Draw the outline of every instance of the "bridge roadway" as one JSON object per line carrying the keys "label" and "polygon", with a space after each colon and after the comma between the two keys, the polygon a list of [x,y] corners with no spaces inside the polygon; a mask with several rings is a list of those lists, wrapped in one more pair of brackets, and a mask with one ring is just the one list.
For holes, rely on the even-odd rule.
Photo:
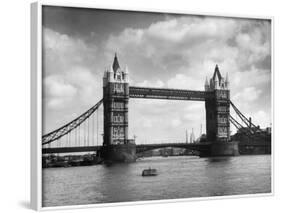
{"label": "bridge roadway", "polygon": [[[144,152],[150,150],[168,147],[181,148],[198,151],[208,151],[210,148],[211,143],[209,142],[203,142],[199,143],[173,143],[151,144],[144,144],[136,145],[136,153],[139,153]],[[84,152],[91,152],[100,150],[102,146],[81,146],[77,147],[65,147],[47,148],[43,148],[42,150],[42,154],[48,154],[63,153]],[[271,142],[265,141],[261,142],[241,142],[239,143],[239,147],[252,147],[261,148],[268,147],[268,150],[271,150]]]}
{"label": "bridge roadway", "polygon": [[[136,145],[136,152],[138,153],[150,150],[168,147],[172,147],[183,148],[200,151],[208,150],[209,148],[210,143],[208,143],[204,142],[204,143],[173,143],[153,144],[146,144]],[[98,151],[103,146],[81,146],[77,147],[65,147],[47,148],[43,148],[42,150],[42,154],[47,154],[64,153],[83,152],[87,152]]]}

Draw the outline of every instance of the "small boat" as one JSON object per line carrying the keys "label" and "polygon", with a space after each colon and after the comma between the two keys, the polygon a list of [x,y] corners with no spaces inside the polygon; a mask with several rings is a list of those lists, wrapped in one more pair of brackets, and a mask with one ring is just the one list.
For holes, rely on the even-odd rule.
{"label": "small boat", "polygon": [[157,170],[155,169],[148,168],[150,169],[144,169],[142,172],[142,176],[154,176],[158,175]]}

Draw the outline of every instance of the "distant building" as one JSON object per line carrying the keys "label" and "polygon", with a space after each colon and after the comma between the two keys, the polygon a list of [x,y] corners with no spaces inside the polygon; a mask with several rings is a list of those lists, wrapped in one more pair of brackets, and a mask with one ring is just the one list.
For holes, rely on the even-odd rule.
{"label": "distant building", "polygon": [[206,134],[203,134],[199,137],[199,141],[202,142],[207,142],[207,138]]}
{"label": "distant building", "polygon": [[238,129],[236,134],[235,134],[230,138],[233,140],[238,141],[243,143],[246,142],[263,142],[261,141],[271,142],[271,127],[268,127],[264,129],[260,129],[259,126],[257,127],[243,127]]}

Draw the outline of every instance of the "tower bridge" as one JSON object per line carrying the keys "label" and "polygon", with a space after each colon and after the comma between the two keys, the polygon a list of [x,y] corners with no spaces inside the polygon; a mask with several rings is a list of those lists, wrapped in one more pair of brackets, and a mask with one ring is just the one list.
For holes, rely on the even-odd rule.
{"label": "tower bridge", "polygon": [[[238,121],[233,118],[230,114],[230,106],[234,107],[235,112],[239,115],[244,123],[248,126],[250,121],[238,110],[230,100],[230,93],[228,75],[224,78],[221,74],[217,65],[216,65],[213,76],[205,81],[205,91],[162,88],[137,87],[129,85],[129,73],[128,68],[122,69],[119,64],[116,53],[114,59],[112,66],[104,72],[103,83],[103,98],[99,102],[77,118],[63,126],[47,134],[42,137],[42,154],[51,153],[80,152],[85,151],[96,151],[100,154],[102,158],[113,161],[134,161],[136,158],[136,153],[151,149],[167,147],[178,147],[195,150],[200,152],[201,156],[209,156],[238,155],[238,141],[231,141],[230,134],[230,122],[237,126]],[[139,145],[135,144],[134,139],[129,139],[128,134],[129,123],[128,122],[128,113],[129,109],[128,105],[130,98],[179,100],[184,101],[204,101],[206,113],[206,142],[193,144],[179,143],[167,143]],[[98,121],[96,123],[97,130],[94,127],[94,122],[91,127],[91,119],[101,106],[103,106],[103,139],[102,144],[91,144],[90,142],[95,140],[93,132],[99,134]],[[77,145],[77,140],[81,141],[80,129],[84,126],[87,131],[83,130],[84,136],[84,145]],[[65,143],[61,141],[65,138]],[[100,137],[97,135],[96,140]],[[54,142],[57,146],[53,146]]]}

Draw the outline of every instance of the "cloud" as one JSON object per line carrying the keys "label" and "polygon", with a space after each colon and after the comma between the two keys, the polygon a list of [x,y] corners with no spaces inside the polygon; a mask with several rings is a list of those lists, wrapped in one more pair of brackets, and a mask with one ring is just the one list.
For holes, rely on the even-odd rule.
{"label": "cloud", "polygon": [[52,75],[44,79],[44,96],[47,100],[47,106],[48,106],[55,109],[64,107],[76,94],[77,93],[77,89],[73,86],[67,82],[65,82],[63,78],[60,76],[56,75]]}
{"label": "cloud", "polygon": [[179,140],[183,141],[185,136],[185,131],[187,128],[190,132],[193,127],[197,128],[196,136],[198,136],[200,124],[203,124],[203,132],[205,128],[205,124],[204,120],[205,116],[205,106],[203,102],[178,101],[164,100],[134,99],[130,99],[129,110],[129,134],[132,138],[134,134],[138,136],[138,142],[162,140],[168,138],[172,140]]}
{"label": "cloud", "polygon": [[66,34],[62,34],[51,29],[47,28],[43,28],[43,63],[44,75],[48,75],[54,73],[62,73],[67,71],[70,67],[83,64],[84,66],[90,62],[88,61],[94,60],[94,56],[96,51],[96,47],[94,45],[90,45],[86,44],[83,40],[79,38],[75,38]]}
{"label": "cloud", "polygon": [[[270,22],[266,21],[209,17],[205,18],[189,16],[180,18],[167,18],[167,20],[153,23],[147,28],[137,29],[128,28],[119,34],[111,35],[106,44],[107,51],[118,51],[122,53],[125,58],[144,65],[149,64],[149,70],[141,70],[146,73],[153,71],[154,75],[159,78],[158,74],[161,74],[164,79],[170,72],[175,73],[178,68],[183,66],[189,74],[192,68],[209,61],[225,65],[229,65],[230,70],[236,71],[247,68],[264,59],[270,54],[270,34],[267,29],[270,28]],[[130,59],[133,57],[137,59]],[[233,70],[233,64],[235,69]]]}
{"label": "cloud", "polygon": [[77,91],[76,88],[69,84],[65,82],[64,81],[60,76],[52,75],[54,76],[49,76],[45,79],[44,83],[45,83],[44,87],[45,87],[47,95],[55,97],[70,97],[74,96]]}
{"label": "cloud", "polygon": [[171,123],[172,127],[179,127],[182,123],[180,119],[172,119]]}
{"label": "cloud", "polygon": [[136,83],[136,86],[143,87],[155,87],[160,88],[164,87],[164,83],[160,80],[152,81],[146,80],[142,81],[144,82]]}
{"label": "cloud", "polygon": [[[44,79],[44,97],[47,101],[47,105],[54,110],[58,108],[65,108],[72,107],[77,104],[82,105],[89,106],[95,102],[93,101],[97,101],[101,94],[99,94],[102,86],[96,79],[94,75],[88,70],[82,67],[75,67],[71,69],[66,73],[57,75],[50,75]],[[75,102],[71,104],[71,102]]]}
{"label": "cloud", "polygon": [[91,104],[98,99],[101,95],[102,88],[100,76],[96,73],[92,72],[95,67],[90,64],[94,61],[96,54],[96,49],[95,45],[90,45],[80,38],[75,38],[75,37],[60,33],[48,28],[43,28],[43,67],[44,81],[46,85],[45,92],[44,94],[48,100],[49,105],[54,111],[58,107],[69,107],[66,103],[69,101],[75,101],[74,105],[79,101],[82,106]]}
{"label": "cloud", "polygon": [[[130,85],[135,86],[173,88],[196,90],[204,90],[204,83],[207,75],[208,79],[213,74],[215,65],[218,64],[223,76],[228,72],[230,81],[231,97],[243,112],[260,117],[258,121],[262,123],[270,113],[270,106],[266,108],[264,104],[270,98],[271,72],[270,22],[265,20],[255,20],[228,18],[189,16],[169,16],[161,21],[155,21],[145,27],[137,27],[142,25],[137,25],[125,28],[120,31],[111,31],[107,34],[100,35],[92,28],[86,40],[76,36],[75,30],[68,34],[57,32],[49,28],[44,28],[44,75],[45,80],[50,77],[55,82],[49,83],[47,97],[51,109],[47,109],[49,117],[49,126],[54,125],[50,121],[68,113],[81,112],[93,105],[102,95],[102,76],[103,68],[112,62],[114,52],[118,53],[119,62],[121,66],[128,65],[130,69]],[[139,140],[178,137],[185,137],[185,128],[199,132],[200,124],[205,128],[205,116],[204,103],[179,101],[157,100],[141,100],[135,101],[130,99],[129,117],[130,137],[136,134]],[[60,114],[53,110],[61,106],[64,111]],[[98,37],[103,39],[99,42],[95,42]],[[65,97],[57,96],[66,93]],[[266,112],[262,115],[255,112]]]}
{"label": "cloud", "polygon": [[258,99],[261,93],[261,90],[257,89],[254,87],[249,87],[242,90],[242,91],[236,94],[233,98],[234,101],[241,102],[251,102],[257,99],[257,97]]}
{"label": "cloud", "polygon": [[226,39],[232,35],[235,28],[236,22],[230,19],[216,18],[208,18],[206,19],[202,17],[183,17],[175,19],[175,18],[160,22],[155,23],[150,26],[146,32],[149,37],[155,38],[161,41],[177,43],[184,43],[184,45],[194,45],[200,42],[213,39]]}
{"label": "cloud", "polygon": [[241,68],[245,67],[246,68],[253,65],[254,64],[259,62],[265,60],[266,57],[269,56],[271,51],[270,46],[270,40],[268,40],[264,42],[263,40],[263,36],[261,35],[262,31],[255,30],[254,33],[256,34],[240,33],[236,36],[236,42],[241,54],[238,55],[238,62],[242,65]]}
{"label": "cloud", "polygon": [[203,88],[202,80],[198,81],[198,80],[191,77],[189,77],[183,74],[176,74],[175,77],[172,78],[167,81],[167,85],[169,88],[182,89],[199,90]]}
{"label": "cloud", "polygon": [[98,100],[102,95],[102,82],[99,78],[99,76],[94,75],[90,70],[84,67],[75,67],[69,71],[66,77],[71,84],[78,88],[78,92],[80,104],[85,104],[83,105],[89,106],[94,103],[98,101]]}
{"label": "cloud", "polygon": [[253,114],[252,118],[252,122],[257,125],[260,125],[261,128],[265,128],[270,126],[271,124],[272,123],[270,114],[262,110],[259,110],[259,111]]}
{"label": "cloud", "polygon": [[[228,71],[231,90],[231,98],[246,114],[261,109],[261,103],[265,101],[266,94],[271,93],[268,90],[270,82],[271,67],[268,61],[271,57],[270,42],[270,22],[266,21],[241,19],[188,17],[178,18],[170,17],[163,21],[152,23],[148,28],[128,28],[118,34],[114,34],[110,36],[107,42],[106,49],[110,51],[116,50],[121,52],[122,56],[130,65],[132,71],[130,74],[133,79],[143,79],[137,86],[155,86],[173,88],[196,90],[204,90],[204,83],[206,76],[210,78],[214,71],[215,64],[219,64],[220,70],[224,77]],[[156,100],[150,100],[138,104],[136,109],[142,112],[140,115],[153,121],[154,115],[161,116],[162,115],[161,119],[172,117],[169,128],[173,128],[179,121],[189,129],[202,123],[205,130],[205,110],[203,105],[192,103],[185,103],[189,106],[184,107],[185,110],[179,108],[180,105],[175,102],[172,108],[166,101],[160,102]],[[166,136],[171,135],[164,131],[169,126],[163,123],[161,127]],[[133,129],[142,128],[141,123],[138,127],[133,124]],[[151,137],[157,137],[155,132],[155,134],[148,130],[151,133]],[[171,134],[180,133],[174,129]],[[172,110],[177,110],[177,114]]]}
{"label": "cloud", "polygon": [[44,89],[43,98],[45,104],[43,110],[44,118],[44,132],[52,130],[69,121],[75,118],[75,115],[80,114],[88,109],[100,99],[102,95],[102,74],[98,72],[99,68],[94,65],[96,62],[96,45],[86,43],[83,39],[58,32],[48,28],[43,28],[43,77]]}

